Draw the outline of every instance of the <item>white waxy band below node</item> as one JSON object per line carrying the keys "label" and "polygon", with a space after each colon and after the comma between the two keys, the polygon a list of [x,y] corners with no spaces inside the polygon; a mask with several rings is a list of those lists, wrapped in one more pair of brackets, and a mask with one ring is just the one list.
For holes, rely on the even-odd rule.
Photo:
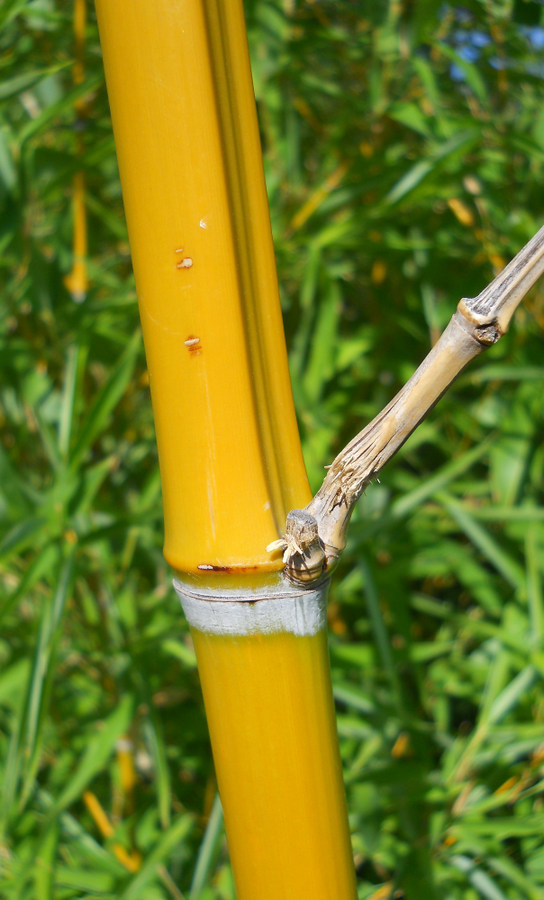
{"label": "white waxy band below node", "polygon": [[274,585],[264,588],[227,591],[202,588],[197,588],[174,579],[174,586],[190,626],[204,633],[221,635],[240,636],[256,634],[290,633],[296,636],[313,636],[326,626],[326,600],[328,589],[328,581],[311,590],[285,586]]}

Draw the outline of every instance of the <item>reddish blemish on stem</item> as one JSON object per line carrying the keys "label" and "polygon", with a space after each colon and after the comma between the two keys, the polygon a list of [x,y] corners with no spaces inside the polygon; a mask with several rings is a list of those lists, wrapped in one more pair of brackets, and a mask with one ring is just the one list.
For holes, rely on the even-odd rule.
{"label": "reddish blemish on stem", "polygon": [[184,343],[188,350],[191,355],[199,355],[202,351],[202,346],[199,338],[193,335],[189,335]]}
{"label": "reddish blemish on stem", "polygon": [[259,568],[257,565],[249,566],[227,566],[207,564],[199,564],[196,568],[200,571],[224,573],[230,574],[233,573],[241,574],[257,572]]}

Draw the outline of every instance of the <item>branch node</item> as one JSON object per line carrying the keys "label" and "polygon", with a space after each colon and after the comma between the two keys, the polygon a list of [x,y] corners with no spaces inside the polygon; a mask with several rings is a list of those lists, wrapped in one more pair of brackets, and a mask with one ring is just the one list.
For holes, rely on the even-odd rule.
{"label": "branch node", "polygon": [[289,579],[296,583],[313,583],[320,578],[324,570],[326,560],[324,546],[319,536],[317,519],[305,510],[299,509],[293,509],[287,515],[285,534],[282,538],[268,545],[267,549],[270,553],[277,549],[283,550],[283,561],[285,565],[285,573]]}
{"label": "branch node", "polygon": [[484,347],[490,346],[496,343],[505,332],[501,325],[497,316],[491,311],[484,314],[477,312],[474,308],[478,298],[474,299],[463,298],[458,302],[457,311],[459,315],[458,320],[469,334],[480,344]]}

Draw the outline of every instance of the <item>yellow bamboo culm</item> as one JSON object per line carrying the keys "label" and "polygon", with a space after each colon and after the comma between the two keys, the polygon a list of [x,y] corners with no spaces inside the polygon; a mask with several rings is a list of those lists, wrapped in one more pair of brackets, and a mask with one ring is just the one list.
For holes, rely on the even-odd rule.
{"label": "yellow bamboo culm", "polygon": [[238,900],[355,900],[356,890],[335,724],[326,642],[325,585],[306,591],[282,582],[282,560],[265,549],[282,534],[288,510],[308,504],[310,497],[292,402],[242,4],[237,0],[95,0],[149,372],[161,472],[165,520],[165,556],[179,574],[176,586],[192,631],[202,685]]}
{"label": "yellow bamboo culm", "polygon": [[87,255],[87,224],[85,202],[85,177],[84,172],[80,171],[74,175],[73,190],[73,263],[71,271],[63,280],[75,303],[83,302],[87,294],[89,283],[88,279],[86,259]]}
{"label": "yellow bamboo culm", "polygon": [[[88,250],[87,241],[87,221],[85,199],[86,194],[85,173],[81,170],[74,174],[73,187],[73,261],[71,272],[65,276],[64,283],[75,303],[81,303],[85,299],[89,284],[86,259]],[[74,0],[74,24],[75,58],[73,70],[73,79],[75,86],[83,83],[85,75],[84,63],[85,45],[86,11],[86,0]],[[82,129],[87,113],[87,98],[81,98],[75,104],[78,128]],[[83,142],[80,132],[76,137],[76,153],[79,158],[83,155]]]}
{"label": "yellow bamboo culm", "polygon": [[[314,900],[346,900],[355,896],[354,877],[340,764],[336,747],[336,728],[328,668],[327,636],[323,628],[316,635],[264,634],[229,637],[192,632],[199,668],[229,842],[238,900],[277,900],[281,898],[310,898]],[[317,754],[309,756],[308,747],[317,748]]]}
{"label": "yellow bamboo culm", "polygon": [[217,589],[176,581],[175,585],[191,628],[204,699],[238,900],[301,900],[356,900],[356,886],[337,736],[327,647],[326,618],[326,584],[312,590],[283,584]]}
{"label": "yellow bamboo culm", "polygon": [[310,495],[300,449],[288,372],[243,12],[240,2],[157,0],[96,0],[99,26],[147,357],[163,487],[166,559],[180,572],[281,569],[281,559],[272,559],[265,547],[279,535],[289,509],[308,503]]}

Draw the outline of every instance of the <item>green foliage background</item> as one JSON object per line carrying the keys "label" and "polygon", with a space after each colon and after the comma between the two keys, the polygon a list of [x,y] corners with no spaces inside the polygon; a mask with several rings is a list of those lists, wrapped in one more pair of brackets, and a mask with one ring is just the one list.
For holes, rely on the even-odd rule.
{"label": "green foliage background", "polygon": [[[161,554],[161,499],[151,412],[96,26],[89,20],[85,84],[72,87],[72,5],[66,0],[5,0],[0,8],[0,765],[0,897],[4,900],[164,900],[230,900],[234,897],[192,647]],[[544,659],[543,358],[544,288],[533,291],[505,339],[463,375],[359,504],[330,602],[331,656],[360,898],[537,899],[544,897]],[[294,386],[309,473],[314,488],[339,447],[384,405],[427,351],[462,296],[473,296],[542,224],[544,208],[544,55],[540,3],[523,0],[468,0],[462,6],[443,2],[247,0],[248,24]],[[86,171],[90,289],[84,303],[74,303],[62,282],[72,264],[71,184],[78,167]],[[82,156],[76,153],[75,100],[89,98]],[[123,780],[123,737],[129,740],[136,774],[133,788]],[[95,797],[116,829],[106,838],[89,810]],[[141,866],[131,873],[119,858],[119,846]]]}

